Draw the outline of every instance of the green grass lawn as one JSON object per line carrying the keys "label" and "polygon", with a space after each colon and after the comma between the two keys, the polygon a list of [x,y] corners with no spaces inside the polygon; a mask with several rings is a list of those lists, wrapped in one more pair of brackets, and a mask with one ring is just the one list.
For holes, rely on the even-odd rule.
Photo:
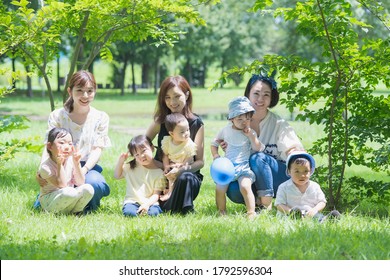
{"label": "green grass lawn", "polygon": [[[106,111],[110,116],[110,136],[113,146],[104,152],[101,161],[104,176],[111,187],[111,195],[102,200],[102,206],[98,212],[82,217],[49,214],[33,210],[32,205],[39,188],[35,180],[35,175],[41,154],[18,153],[14,160],[6,163],[0,172],[0,260],[60,259],[161,260],[198,260],[269,259],[273,260],[308,259],[351,259],[368,260],[390,259],[390,230],[388,217],[369,216],[360,210],[360,205],[351,205],[344,211],[342,219],[338,222],[321,224],[308,220],[303,221],[277,218],[276,211],[260,214],[253,222],[245,218],[245,206],[228,202],[229,216],[218,217],[215,205],[214,184],[209,174],[211,160],[209,144],[218,129],[226,124],[225,116],[228,100],[243,93],[241,89],[225,89],[210,93],[206,90],[194,89],[194,111],[205,119],[205,167],[201,170],[205,177],[200,193],[195,202],[196,213],[184,217],[166,214],[156,217],[124,218],[121,209],[125,191],[125,182],[113,179],[113,171],[119,154],[125,151],[127,144],[132,137],[145,131],[151,121],[155,106],[155,96],[142,91],[136,96],[120,96],[101,92],[93,103],[96,108]],[[25,114],[31,119],[28,129],[0,135],[0,141],[14,138],[36,136],[35,143],[42,143],[50,110],[48,98],[37,97],[32,99],[21,97],[7,97],[0,105],[0,113]],[[290,121],[307,149],[323,133],[321,128],[300,122]],[[384,179],[385,173],[377,173],[353,166],[348,174],[362,173],[373,179]],[[276,112],[287,119],[291,114],[278,105]],[[57,101],[58,107],[62,104],[58,96]],[[319,165],[323,159],[318,158]]]}

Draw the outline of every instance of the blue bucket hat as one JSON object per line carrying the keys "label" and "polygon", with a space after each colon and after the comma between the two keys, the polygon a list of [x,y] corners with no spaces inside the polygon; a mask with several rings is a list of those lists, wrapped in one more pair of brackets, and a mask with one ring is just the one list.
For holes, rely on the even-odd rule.
{"label": "blue bucket hat", "polygon": [[228,118],[229,120],[240,115],[245,114],[250,112],[254,112],[256,110],[252,107],[251,103],[248,98],[244,96],[240,96],[235,98],[229,102],[229,111]]}
{"label": "blue bucket hat", "polygon": [[307,159],[310,163],[311,169],[310,174],[311,176],[314,172],[315,168],[315,161],[313,157],[309,154],[305,152],[301,151],[295,151],[291,153],[290,153],[286,161],[286,175],[290,177],[290,176],[288,173],[288,169],[289,165],[293,162],[298,158],[303,158]]}

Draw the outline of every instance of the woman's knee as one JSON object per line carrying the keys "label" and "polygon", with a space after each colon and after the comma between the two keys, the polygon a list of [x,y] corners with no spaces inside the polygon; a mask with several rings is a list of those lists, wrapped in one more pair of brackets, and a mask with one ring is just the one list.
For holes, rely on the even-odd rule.
{"label": "woman's knee", "polygon": [[235,182],[230,183],[226,194],[229,199],[233,202],[235,203],[242,204],[244,203],[244,200],[242,194],[241,194],[239,185],[237,181],[233,181]]}
{"label": "woman's knee", "polygon": [[194,173],[190,172],[183,172],[182,175],[181,173],[177,179],[177,181],[192,181],[196,180],[197,182],[197,178]]}
{"label": "woman's knee", "polygon": [[256,152],[258,153],[254,153],[250,156],[249,163],[251,168],[256,167],[260,167],[267,163],[267,155],[262,152]]}
{"label": "woman's knee", "polygon": [[110,193],[110,189],[105,180],[103,176],[98,172],[94,170],[90,170],[86,175],[86,183],[92,185],[93,189],[94,189],[95,195],[104,196],[108,196]]}
{"label": "woman's knee", "polygon": [[183,172],[176,180],[175,184],[175,188],[185,189],[193,191],[192,192],[194,197],[198,195],[200,188],[201,182],[198,177],[194,173],[190,172]]}

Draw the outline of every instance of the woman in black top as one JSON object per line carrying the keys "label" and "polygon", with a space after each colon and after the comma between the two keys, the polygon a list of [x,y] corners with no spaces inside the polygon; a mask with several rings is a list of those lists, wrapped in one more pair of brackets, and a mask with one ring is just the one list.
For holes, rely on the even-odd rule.
{"label": "woman in black top", "polygon": [[146,136],[153,140],[158,135],[156,159],[162,162],[161,140],[169,134],[165,127],[164,122],[166,116],[171,113],[181,113],[187,118],[190,128],[190,136],[197,146],[197,151],[193,164],[177,166],[177,173],[170,172],[166,176],[170,179],[175,182],[172,194],[168,200],[162,203],[162,209],[174,213],[186,214],[194,211],[194,207],[193,203],[199,192],[203,177],[199,170],[204,166],[204,125],[200,117],[192,112],[192,94],[191,89],[187,81],[183,76],[168,76],[161,84],[157,102],[156,111],[154,115],[154,120],[146,132]]}

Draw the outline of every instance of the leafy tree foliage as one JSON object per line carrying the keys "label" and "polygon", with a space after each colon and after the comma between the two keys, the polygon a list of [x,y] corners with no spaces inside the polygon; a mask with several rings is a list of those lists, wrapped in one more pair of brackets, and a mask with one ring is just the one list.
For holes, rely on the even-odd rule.
{"label": "leafy tree foliage", "polygon": [[[123,0],[80,0],[63,2],[50,0],[46,1],[39,1],[42,6],[35,10],[30,7],[30,1],[24,0],[15,0],[10,3],[18,9],[11,9],[2,5],[0,17],[1,38],[0,49],[0,56],[6,53],[12,52],[26,60],[26,64],[34,66],[36,71],[44,78],[49,93],[51,104],[51,109],[54,110],[54,102],[49,77],[52,71],[47,67],[48,62],[52,61],[58,56],[63,34],[77,38],[72,55],[70,68],[67,75],[68,79],[79,65],[84,69],[88,69],[99,54],[104,60],[112,61],[112,56],[110,47],[113,42],[122,41],[126,42],[133,41],[141,41],[152,38],[156,44],[171,44],[177,37],[178,32],[174,22],[163,20],[167,17],[180,18],[193,24],[204,24],[194,6],[193,1],[185,0],[176,1],[172,0],[135,0],[131,1]],[[88,54],[80,55],[82,50],[89,50]],[[67,98],[66,90],[63,95],[63,100]],[[84,48],[87,43],[90,48]],[[196,3],[206,2],[201,0]]]}
{"label": "leafy tree foliage", "polygon": [[[45,0],[38,1],[16,0],[0,3],[0,58],[4,55],[21,58],[25,65],[44,79],[50,99],[51,110],[55,109],[54,99],[49,78],[53,71],[47,64],[58,57],[63,44],[69,37],[77,37],[73,51],[68,78],[72,75],[76,68],[88,69],[99,54],[103,59],[112,60],[110,46],[113,42],[122,41],[141,41],[151,37],[156,44],[172,44],[177,35],[176,25],[172,22],[167,22],[163,19],[168,16],[181,18],[185,21],[195,24],[203,24],[203,20],[199,16],[191,1],[185,0],[131,0],[81,0],[61,1]],[[32,150],[36,148],[29,143],[29,139],[13,139],[4,143],[0,143],[0,162],[2,163],[12,158],[15,153],[23,147]],[[9,133],[14,130],[25,128],[26,117],[18,116],[0,116],[0,133]],[[7,73],[11,84],[20,77],[21,73],[14,73],[6,69],[0,69],[2,75]],[[0,89],[0,98],[9,92],[9,88],[5,86]],[[87,49],[90,51],[85,56],[80,54]],[[63,101],[67,98],[66,92],[63,93]],[[201,0],[197,3],[205,2]]]}
{"label": "leafy tree foliage", "polygon": [[[281,84],[280,91],[287,93],[287,97],[282,101],[291,111],[296,107],[302,112],[295,119],[323,126],[326,136],[316,140],[310,152],[327,158],[327,165],[317,169],[316,175],[321,183],[327,187],[329,194],[329,207],[339,206],[342,201],[342,190],[351,193],[351,189],[360,189],[362,184],[370,185],[371,193],[387,193],[376,197],[377,201],[388,205],[389,185],[380,181],[375,182],[376,188],[365,182],[365,178],[354,177],[346,179],[346,169],[352,165],[366,166],[374,170],[389,172],[390,158],[390,96],[372,94],[380,82],[390,87],[390,69],[388,65],[390,58],[390,42],[388,34],[384,38],[376,37],[372,34],[368,37],[359,37],[360,34],[370,32],[372,25],[363,20],[371,14],[372,19],[379,19],[385,30],[389,31],[389,19],[387,11],[380,1],[317,0],[297,1],[293,7],[276,7],[271,11],[275,18],[282,18],[286,21],[293,21],[296,25],[296,32],[308,38],[309,42],[321,47],[322,61],[314,61],[296,54],[276,55],[266,55],[263,60],[256,60],[247,66],[225,72],[216,86],[224,83],[234,73],[242,74],[259,70],[278,69]],[[253,10],[264,10],[274,4],[271,0],[257,0]],[[356,11],[367,13],[364,17],[355,15]],[[313,109],[312,104],[324,104],[318,109]],[[310,134],[302,137],[312,137]],[[364,197],[365,193],[358,197]]]}

